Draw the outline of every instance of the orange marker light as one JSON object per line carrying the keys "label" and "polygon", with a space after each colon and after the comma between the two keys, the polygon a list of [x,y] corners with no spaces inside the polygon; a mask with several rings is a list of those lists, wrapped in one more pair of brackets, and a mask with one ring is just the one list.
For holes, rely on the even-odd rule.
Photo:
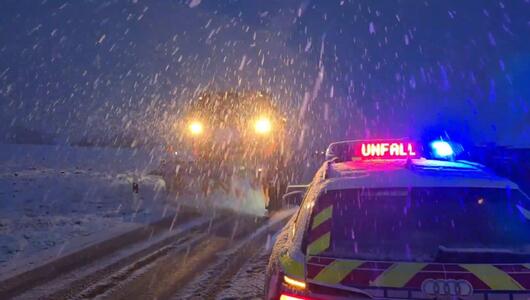
{"label": "orange marker light", "polygon": [[306,287],[306,283],[302,281],[296,280],[287,276],[283,276],[285,277],[283,278],[285,283],[293,287],[300,289],[305,289]]}

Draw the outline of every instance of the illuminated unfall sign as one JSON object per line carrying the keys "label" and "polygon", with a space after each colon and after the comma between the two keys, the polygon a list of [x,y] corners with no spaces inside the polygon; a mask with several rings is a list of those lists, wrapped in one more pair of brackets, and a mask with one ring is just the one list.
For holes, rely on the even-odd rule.
{"label": "illuminated unfall sign", "polygon": [[389,159],[396,158],[413,158],[418,157],[418,152],[417,152],[415,144],[410,142],[364,142],[359,145],[360,149],[356,151],[359,156],[363,158],[385,158]]}

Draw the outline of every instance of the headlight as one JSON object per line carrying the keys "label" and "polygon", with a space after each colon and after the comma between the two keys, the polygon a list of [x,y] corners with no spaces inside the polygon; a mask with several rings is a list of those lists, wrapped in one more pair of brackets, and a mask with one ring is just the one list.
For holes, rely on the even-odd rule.
{"label": "headlight", "polygon": [[272,129],[272,122],[267,118],[261,118],[257,120],[256,119],[254,126],[256,133],[261,134],[268,134]]}
{"label": "headlight", "polygon": [[188,126],[189,133],[192,135],[196,136],[200,135],[204,132],[204,128],[203,124],[199,121],[191,121]]}

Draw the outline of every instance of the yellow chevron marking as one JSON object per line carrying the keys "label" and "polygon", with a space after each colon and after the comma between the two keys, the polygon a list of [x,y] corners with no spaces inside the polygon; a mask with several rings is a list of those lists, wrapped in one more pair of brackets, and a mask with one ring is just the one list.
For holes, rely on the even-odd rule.
{"label": "yellow chevron marking", "polygon": [[297,278],[302,279],[305,277],[304,264],[297,261],[292,258],[287,253],[285,254],[280,256],[279,260],[282,268],[284,272],[288,275],[290,275]]}
{"label": "yellow chevron marking", "polygon": [[364,262],[360,261],[346,261],[336,260],[322,270],[318,273],[314,280],[322,283],[331,284],[337,284],[341,282],[350,272],[359,266]]}
{"label": "yellow chevron marking", "polygon": [[314,217],[312,225],[312,229],[314,229],[324,222],[332,217],[332,205],[328,206],[328,207],[321,211]]}
{"label": "yellow chevron marking", "polygon": [[489,286],[492,290],[523,290],[524,288],[516,281],[510,276],[501,270],[492,265],[482,264],[464,264],[459,265],[472,273]]}
{"label": "yellow chevron marking", "polygon": [[415,275],[424,268],[428,264],[420,263],[395,263],[388,269],[383,273],[376,278],[370,285],[374,286],[389,287],[394,287],[398,288],[402,287]]}
{"label": "yellow chevron marking", "polygon": [[331,233],[327,231],[327,233],[323,235],[319,238],[307,246],[307,254],[310,255],[317,255],[329,248],[330,242],[330,237]]}

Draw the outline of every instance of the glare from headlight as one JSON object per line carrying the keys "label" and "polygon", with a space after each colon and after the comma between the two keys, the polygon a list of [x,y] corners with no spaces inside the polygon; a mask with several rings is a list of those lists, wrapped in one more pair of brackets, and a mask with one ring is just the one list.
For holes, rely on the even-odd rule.
{"label": "glare from headlight", "polygon": [[188,127],[190,133],[195,136],[201,135],[204,131],[204,127],[202,123],[198,121],[191,121]]}
{"label": "glare from headlight", "polygon": [[272,125],[271,121],[267,118],[261,118],[256,121],[254,126],[256,133],[261,134],[268,134],[272,129]]}

